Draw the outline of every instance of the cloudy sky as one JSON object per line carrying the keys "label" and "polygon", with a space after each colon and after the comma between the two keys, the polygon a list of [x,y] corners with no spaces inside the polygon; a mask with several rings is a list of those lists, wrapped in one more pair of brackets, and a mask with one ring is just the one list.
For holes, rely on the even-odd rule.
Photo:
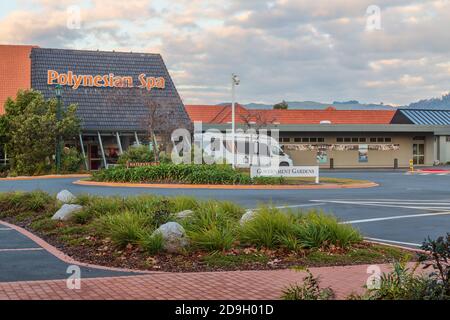
{"label": "cloudy sky", "polygon": [[45,47],[153,52],[162,54],[185,103],[216,103],[230,100],[230,76],[232,72],[238,73],[241,79],[237,94],[239,102],[261,102],[272,103],[282,100],[312,100],[326,102],[354,99],[364,102],[381,102],[399,105],[425,98],[436,97],[450,90],[450,0],[423,1],[405,0],[223,0],[154,0],[148,1],[72,0],[7,0],[0,3],[0,44],[33,44]]}

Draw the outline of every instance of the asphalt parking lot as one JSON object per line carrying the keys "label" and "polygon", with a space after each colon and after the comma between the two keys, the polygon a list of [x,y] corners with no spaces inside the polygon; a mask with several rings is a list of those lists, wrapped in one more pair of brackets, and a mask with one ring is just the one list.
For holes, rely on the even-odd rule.
{"label": "asphalt parking lot", "polygon": [[234,201],[248,208],[255,208],[262,203],[270,203],[276,206],[304,209],[318,208],[336,215],[344,222],[352,223],[355,227],[359,228],[366,237],[392,243],[396,243],[414,247],[420,245],[427,236],[436,237],[450,232],[450,174],[418,174],[410,175],[402,171],[336,171],[321,172],[322,176],[360,179],[373,181],[380,184],[379,187],[364,189],[304,190],[216,190],[194,189],[155,189],[100,187],[73,185],[74,179],[45,179],[22,181],[0,181],[0,192],[19,190],[29,191],[39,189],[52,193],[56,193],[63,189],[69,190],[75,194],[87,193],[101,195],[117,195],[126,196],[147,193],[166,195],[185,194],[207,199],[229,200]]}
{"label": "asphalt parking lot", "polygon": [[[10,228],[0,222],[0,282],[25,281],[65,279],[74,274],[70,264],[64,262],[45,250],[33,241],[15,230]],[[80,277],[85,278],[90,278],[132,275],[136,273],[118,272],[81,266],[79,270]]]}

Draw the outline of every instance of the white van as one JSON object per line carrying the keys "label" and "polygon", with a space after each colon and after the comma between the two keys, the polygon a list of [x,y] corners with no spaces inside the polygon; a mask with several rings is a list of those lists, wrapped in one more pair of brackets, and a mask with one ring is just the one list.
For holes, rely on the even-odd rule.
{"label": "white van", "polygon": [[205,155],[216,160],[221,160],[231,164],[234,162],[236,167],[265,166],[293,166],[293,161],[288,155],[284,153],[278,142],[270,136],[258,134],[236,133],[233,140],[233,135],[218,134],[206,132],[199,136],[195,136],[195,141],[202,141],[202,147]]}

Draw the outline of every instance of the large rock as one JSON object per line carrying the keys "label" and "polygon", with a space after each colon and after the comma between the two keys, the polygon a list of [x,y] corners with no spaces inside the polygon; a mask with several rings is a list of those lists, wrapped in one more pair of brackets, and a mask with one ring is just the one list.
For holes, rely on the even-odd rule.
{"label": "large rock", "polygon": [[184,228],[179,224],[175,222],[168,222],[168,223],[161,225],[158,229],[154,231],[153,235],[160,234],[162,235],[164,242],[164,249],[167,251],[172,253],[179,252],[180,250],[188,245],[188,240]]}
{"label": "large rock", "polygon": [[81,211],[83,208],[82,206],[73,204],[65,204],[53,215],[52,220],[59,220],[66,221],[72,217],[74,213]]}
{"label": "large rock", "polygon": [[191,210],[186,210],[176,213],[176,217],[180,219],[184,219],[189,217],[193,215],[194,212]]}
{"label": "large rock", "polygon": [[255,217],[256,214],[257,213],[251,210],[247,210],[244,215],[243,214],[240,220],[240,224],[242,225],[251,220]]}
{"label": "large rock", "polygon": [[76,198],[70,191],[66,190],[62,190],[57,194],[56,198],[63,203],[73,203],[76,199]]}

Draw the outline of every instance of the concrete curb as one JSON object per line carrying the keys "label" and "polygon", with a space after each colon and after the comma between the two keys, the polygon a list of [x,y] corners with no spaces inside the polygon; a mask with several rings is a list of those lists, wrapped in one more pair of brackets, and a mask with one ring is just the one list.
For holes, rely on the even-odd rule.
{"label": "concrete curb", "polygon": [[229,190],[306,190],[329,189],[357,189],[377,187],[379,184],[373,182],[363,183],[359,183],[344,185],[333,184],[317,185],[206,185],[200,184],[196,185],[192,184],[156,184],[134,183],[99,182],[93,181],[78,180],[71,183],[77,185],[103,187],[114,187],[137,188],[173,189],[206,189]]}
{"label": "concrete curb", "polygon": [[0,225],[3,225],[16,231],[33,241],[39,246],[60,260],[66,263],[90,268],[111,271],[124,272],[140,274],[166,273],[161,271],[155,271],[141,270],[121,268],[109,267],[101,266],[77,261],[64,253],[41,238],[37,236],[25,229],[16,225],[0,220]]}

